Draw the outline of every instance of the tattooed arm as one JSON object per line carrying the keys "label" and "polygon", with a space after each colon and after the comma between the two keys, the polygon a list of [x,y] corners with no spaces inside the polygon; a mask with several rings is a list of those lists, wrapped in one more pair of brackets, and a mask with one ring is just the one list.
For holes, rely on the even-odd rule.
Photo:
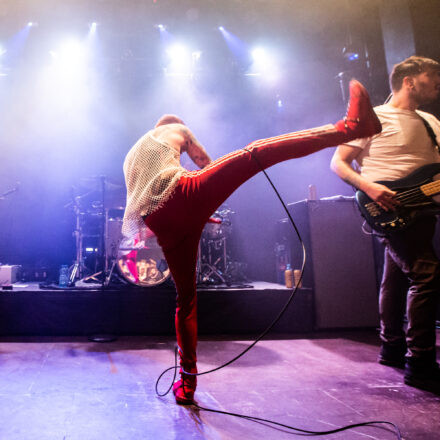
{"label": "tattooed arm", "polygon": [[201,168],[203,168],[208,165],[211,161],[211,159],[205,149],[198,141],[188,127],[181,125],[179,129],[184,138],[184,142],[182,145],[181,151],[187,152],[189,156],[194,163]]}

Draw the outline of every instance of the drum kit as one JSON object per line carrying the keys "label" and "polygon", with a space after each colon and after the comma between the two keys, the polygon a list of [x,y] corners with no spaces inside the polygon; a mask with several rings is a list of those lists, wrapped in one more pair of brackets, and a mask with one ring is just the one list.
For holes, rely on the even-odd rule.
{"label": "drum kit", "polygon": [[[65,206],[73,211],[75,218],[75,228],[73,232],[76,252],[75,260],[69,271],[69,286],[85,283],[99,283],[104,287],[114,282],[144,287],[160,285],[170,278],[170,272],[162,251],[153,233],[145,226],[134,239],[128,240],[121,235],[125,201],[125,190],[123,186],[112,182],[103,175],[80,180],[81,185],[84,189]],[[228,271],[232,263],[230,259],[227,245],[231,235],[231,215],[235,213],[223,205],[212,217],[203,231],[199,247],[197,267],[197,285],[207,285],[230,284],[234,282]]]}

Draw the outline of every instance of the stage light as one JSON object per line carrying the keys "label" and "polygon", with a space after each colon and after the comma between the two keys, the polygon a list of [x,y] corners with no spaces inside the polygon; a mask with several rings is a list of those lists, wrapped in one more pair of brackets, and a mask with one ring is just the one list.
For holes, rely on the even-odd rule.
{"label": "stage light", "polygon": [[279,56],[272,49],[261,47],[257,47],[250,51],[252,63],[245,75],[250,76],[258,77],[262,77],[265,82],[271,83],[275,83],[279,79],[280,75],[279,65],[278,60]]}
{"label": "stage light", "polygon": [[92,32],[96,31],[97,27],[97,22],[92,22],[90,25],[90,31]]}
{"label": "stage light", "polygon": [[165,30],[165,26],[162,24],[158,24],[156,27],[161,31],[164,31]]}
{"label": "stage light", "polygon": [[30,27],[34,26],[34,23],[33,22],[29,22],[28,21],[27,26]]}
{"label": "stage light", "polygon": [[165,70],[166,76],[191,76],[194,72],[195,66],[200,59],[201,55],[201,51],[190,51],[188,47],[180,43],[176,43],[168,47],[166,51],[168,58],[168,64]]}
{"label": "stage light", "polygon": [[191,62],[191,56],[189,51],[184,45],[180,44],[174,44],[167,49],[167,53],[169,58],[169,66],[172,70],[176,72],[178,71],[182,72],[188,68],[188,66]]}
{"label": "stage light", "polygon": [[51,67],[53,79],[58,78],[64,81],[75,81],[76,78],[79,79],[83,76],[86,66],[87,52],[85,47],[78,41],[74,39],[70,39],[61,43],[56,49],[49,52],[52,59],[52,65]]}
{"label": "stage light", "polygon": [[283,106],[283,103],[281,99],[278,99],[277,103],[277,107],[280,108],[284,107]]}
{"label": "stage light", "polygon": [[234,57],[234,67],[241,72],[246,72],[249,68],[252,62],[252,58],[249,49],[248,45],[238,37],[232,33],[222,26],[219,26],[218,28],[227,46],[231,53]]}
{"label": "stage light", "polygon": [[258,47],[254,49],[253,49],[251,53],[254,62],[259,63],[264,63],[268,61],[268,57],[266,52],[265,49],[261,48],[262,47]]}
{"label": "stage light", "polygon": [[187,57],[189,52],[187,48],[184,45],[180,44],[174,44],[167,49],[167,52],[172,62],[179,62],[184,61],[186,57]]}

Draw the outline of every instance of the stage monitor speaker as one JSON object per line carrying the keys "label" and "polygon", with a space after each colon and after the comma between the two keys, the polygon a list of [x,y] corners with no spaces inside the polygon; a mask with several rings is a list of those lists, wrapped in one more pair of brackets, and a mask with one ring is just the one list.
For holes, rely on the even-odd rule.
{"label": "stage monitor speaker", "polygon": [[[364,233],[362,229],[363,221],[358,211],[353,198],[342,196],[338,199],[306,201],[289,204],[288,209],[298,228],[306,247],[307,257],[303,282],[304,287],[311,287],[314,292],[315,325],[316,329],[375,327],[378,323],[377,287],[373,248],[373,237]],[[302,259],[302,250],[296,234],[290,229],[288,234],[291,247],[291,261],[294,269],[300,268]]]}

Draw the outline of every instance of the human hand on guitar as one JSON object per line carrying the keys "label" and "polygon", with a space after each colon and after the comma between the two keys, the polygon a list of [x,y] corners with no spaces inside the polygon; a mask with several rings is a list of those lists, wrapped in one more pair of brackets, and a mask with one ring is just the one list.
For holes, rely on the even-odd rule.
{"label": "human hand on guitar", "polygon": [[383,209],[386,211],[393,211],[399,203],[399,201],[395,199],[396,192],[391,190],[386,186],[378,183],[372,182],[368,182],[362,190],[375,202]]}

